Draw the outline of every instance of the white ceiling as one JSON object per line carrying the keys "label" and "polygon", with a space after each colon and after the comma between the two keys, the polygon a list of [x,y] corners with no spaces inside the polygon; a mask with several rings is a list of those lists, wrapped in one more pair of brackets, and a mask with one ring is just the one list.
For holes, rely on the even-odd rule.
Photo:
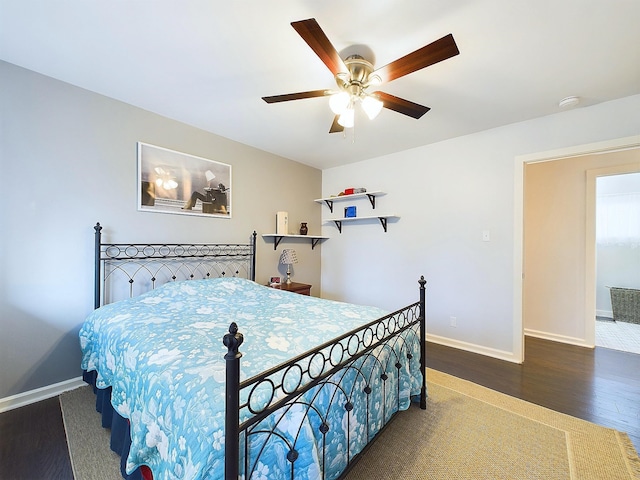
{"label": "white ceiling", "polygon": [[[437,0],[390,1],[246,0],[233,2],[213,0],[0,0],[0,59],[183,122],[254,147],[319,168],[326,168],[395,152],[507,124],[556,113],[559,100],[572,94],[583,99],[577,108],[640,93],[640,1],[634,0]],[[333,118],[326,98],[315,98],[268,105],[260,97],[336,87],[330,72],[289,23],[314,17],[338,51],[361,44],[375,52],[375,66],[382,66],[452,32],[461,54],[382,86],[380,90],[432,108],[418,121],[385,108],[374,121],[356,117],[356,129],[343,134],[327,134]]]}

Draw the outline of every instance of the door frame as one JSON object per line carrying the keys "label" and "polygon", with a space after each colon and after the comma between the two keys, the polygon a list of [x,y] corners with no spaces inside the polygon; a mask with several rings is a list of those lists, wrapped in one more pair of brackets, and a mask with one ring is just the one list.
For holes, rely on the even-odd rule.
{"label": "door frame", "polygon": [[[628,164],[587,170],[586,189],[586,209],[587,213],[586,222],[586,249],[585,292],[591,296],[591,298],[587,297],[586,312],[587,315],[585,331],[587,335],[586,339],[590,344],[595,346],[596,290],[597,273],[596,265],[597,261],[596,228],[597,182],[597,178],[607,176],[634,173],[640,173],[640,163],[636,164]],[[593,314],[589,319],[589,313]]]}
{"label": "door frame", "polygon": [[[523,283],[524,267],[524,170],[525,164],[552,161],[593,154],[640,148],[640,135],[633,136],[523,155],[516,156],[514,160],[514,222],[513,297],[514,301],[513,306],[514,327],[513,334],[514,357],[521,362],[524,360]],[[595,344],[595,196],[595,181],[596,175],[593,175],[593,189],[587,183],[587,212],[591,211],[594,215],[587,215],[587,237],[585,265],[585,297],[586,301],[585,312],[585,343],[591,346]]]}

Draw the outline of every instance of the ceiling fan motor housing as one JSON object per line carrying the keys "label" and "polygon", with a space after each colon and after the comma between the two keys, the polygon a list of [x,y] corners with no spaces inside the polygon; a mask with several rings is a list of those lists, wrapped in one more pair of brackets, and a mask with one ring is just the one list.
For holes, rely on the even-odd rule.
{"label": "ceiling fan motor housing", "polygon": [[343,90],[347,91],[351,95],[358,97],[362,96],[366,88],[377,79],[379,83],[379,77],[373,78],[369,78],[374,69],[372,64],[359,55],[352,55],[343,61],[350,73],[341,72],[335,75],[337,85]]}

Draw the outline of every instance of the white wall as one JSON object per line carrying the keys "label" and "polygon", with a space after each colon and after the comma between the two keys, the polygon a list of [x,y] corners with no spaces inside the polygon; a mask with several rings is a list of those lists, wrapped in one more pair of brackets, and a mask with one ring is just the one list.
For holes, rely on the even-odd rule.
{"label": "white wall", "polygon": [[[521,248],[521,229],[515,227],[521,217],[522,180],[515,161],[516,156],[636,135],[640,132],[640,96],[634,96],[586,108],[581,108],[349,165],[323,171],[323,197],[353,186],[388,192],[379,201],[378,209],[382,213],[397,213],[401,218],[395,223],[390,223],[387,234],[375,223],[344,225],[342,235],[329,223],[322,232],[333,237],[325,242],[322,259],[322,296],[350,301],[378,305],[392,310],[417,299],[417,278],[423,273],[427,281],[427,298],[428,334],[432,340],[515,361],[521,360],[522,334],[521,301],[517,292],[521,265],[514,265]],[[481,236],[486,229],[490,234],[490,242],[484,242]],[[456,317],[456,328],[449,326],[452,315]],[[428,129],[428,115],[421,120]],[[325,209],[322,216],[330,217]]]}
{"label": "white wall", "polygon": [[[321,195],[321,171],[258,150],[0,61],[0,181],[3,187],[0,211],[0,399],[80,376],[80,350],[76,333],[93,306],[93,226],[98,220],[104,227],[104,242],[249,242],[251,232],[272,233],[275,229],[275,213],[280,210],[289,211],[292,222],[308,221],[312,233],[319,234],[320,211],[312,200]],[[210,218],[137,211],[136,144],[140,141],[233,165],[233,219]],[[282,243],[277,250],[258,235],[257,280],[264,283],[279,271],[278,258],[283,248],[294,246],[300,262],[295,267],[295,279],[314,285],[313,294],[319,294],[321,246],[312,250],[309,242]]]}

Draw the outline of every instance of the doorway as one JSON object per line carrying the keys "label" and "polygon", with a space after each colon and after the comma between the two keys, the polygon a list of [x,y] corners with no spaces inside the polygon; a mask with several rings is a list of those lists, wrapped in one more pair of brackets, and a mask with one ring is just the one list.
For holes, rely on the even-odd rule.
{"label": "doorway", "polygon": [[596,176],[596,300],[595,345],[607,348],[640,354],[640,165],[639,172]]}
{"label": "doorway", "polygon": [[[617,140],[524,156],[516,157],[516,200],[521,195],[523,205],[516,205],[516,238],[514,284],[514,297],[518,300],[521,314],[522,328],[519,332],[523,341],[525,335],[589,347],[595,347],[595,274],[596,270],[595,233],[595,179],[599,169],[611,169],[606,174],[623,173],[640,170],[640,141],[636,136]],[[569,183],[557,176],[533,197],[552,199],[550,204],[545,207],[546,211],[556,213],[562,208],[574,209],[568,218],[580,220],[567,230],[564,219],[555,220],[556,224],[540,228],[532,225],[525,211],[526,197],[532,193],[525,177],[525,170],[546,163],[556,169],[558,175],[565,174],[574,175]],[[532,244],[541,248],[545,243],[551,250],[538,256],[539,261],[530,258]],[[533,240],[527,236],[527,224],[537,237]],[[567,205],[575,200],[576,204]]]}

